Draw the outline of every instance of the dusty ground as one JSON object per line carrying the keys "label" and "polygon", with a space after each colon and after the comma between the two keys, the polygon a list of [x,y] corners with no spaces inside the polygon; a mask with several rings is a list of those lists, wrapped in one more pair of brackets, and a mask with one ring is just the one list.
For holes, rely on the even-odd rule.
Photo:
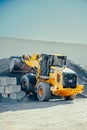
{"label": "dusty ground", "polygon": [[41,102],[29,100],[30,101],[25,100],[24,102],[8,102],[0,103],[0,130],[59,130],[87,130],[87,98],[78,98],[73,101],[64,101],[62,98],[61,100],[59,99],[50,100],[49,102]]}

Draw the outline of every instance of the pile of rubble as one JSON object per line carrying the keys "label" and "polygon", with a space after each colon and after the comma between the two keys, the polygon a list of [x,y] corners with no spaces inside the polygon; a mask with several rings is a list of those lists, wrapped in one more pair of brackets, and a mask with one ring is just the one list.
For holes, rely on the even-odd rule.
{"label": "pile of rubble", "polygon": [[81,65],[76,64],[73,62],[69,60],[67,60],[67,64],[69,68],[76,72],[78,76],[78,83],[84,85],[84,90],[82,94],[84,94],[87,98],[87,70],[80,66]]}
{"label": "pile of rubble", "polygon": [[20,100],[26,95],[24,91],[21,91],[21,85],[17,85],[17,81],[15,77],[8,77],[2,76],[4,77],[0,77],[0,99],[2,99],[2,97],[5,98],[17,100]]}

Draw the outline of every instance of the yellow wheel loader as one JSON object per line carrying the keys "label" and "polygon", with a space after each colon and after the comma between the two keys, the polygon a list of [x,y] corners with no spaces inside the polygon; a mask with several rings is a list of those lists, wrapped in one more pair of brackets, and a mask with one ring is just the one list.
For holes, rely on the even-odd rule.
{"label": "yellow wheel loader", "polygon": [[26,92],[27,93],[37,93],[38,100],[41,101],[46,101],[50,100],[52,94],[53,95],[60,96],[65,98],[65,100],[73,100],[77,94],[82,93],[83,91],[83,85],[79,85],[78,82],[78,78],[76,72],[68,68],[67,67],[66,63],[67,57],[61,54],[54,54],[56,55],[50,54],[35,54],[31,56],[27,55],[28,56],[24,55],[20,57],[11,57],[10,60],[10,72],[14,72],[15,70],[16,74],[18,71],[24,72],[25,70],[25,74],[22,76],[21,81],[21,86],[22,90]]}

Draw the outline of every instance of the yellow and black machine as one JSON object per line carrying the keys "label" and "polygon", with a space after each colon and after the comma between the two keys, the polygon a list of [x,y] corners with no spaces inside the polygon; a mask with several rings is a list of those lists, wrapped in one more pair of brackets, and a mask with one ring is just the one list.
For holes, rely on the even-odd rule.
{"label": "yellow and black machine", "polygon": [[21,70],[25,69],[26,71],[26,73],[22,76],[21,81],[21,86],[22,90],[26,92],[27,93],[37,93],[38,100],[41,101],[46,101],[50,100],[52,94],[53,95],[60,96],[65,98],[65,100],[73,100],[76,96],[78,94],[83,92],[83,85],[79,85],[78,82],[78,78],[77,73],[67,67],[66,63],[67,57],[61,54],[54,54],[56,55],[50,54],[33,54],[32,56],[26,55],[28,56],[24,55],[20,58],[21,57],[11,57],[10,60],[10,71],[12,72],[14,69],[17,74],[17,70]]}

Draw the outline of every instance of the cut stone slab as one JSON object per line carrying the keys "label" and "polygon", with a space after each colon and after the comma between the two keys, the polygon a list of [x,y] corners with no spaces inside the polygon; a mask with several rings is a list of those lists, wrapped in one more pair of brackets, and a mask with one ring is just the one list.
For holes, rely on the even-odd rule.
{"label": "cut stone slab", "polygon": [[5,92],[5,87],[4,86],[0,86],[0,92],[1,94]]}
{"label": "cut stone slab", "polygon": [[7,85],[6,81],[8,77],[0,77],[0,85],[2,86],[6,86]]}
{"label": "cut stone slab", "polygon": [[22,92],[14,93],[10,94],[10,99],[13,99],[20,100],[27,95],[26,94],[24,91],[20,91]]}
{"label": "cut stone slab", "polygon": [[9,85],[13,85],[17,84],[17,81],[16,77],[0,77],[0,85],[5,86]]}
{"label": "cut stone slab", "polygon": [[21,91],[21,86],[19,85],[8,85],[10,86],[6,86],[5,89],[5,93],[7,94],[16,93]]}
{"label": "cut stone slab", "polygon": [[2,95],[3,98],[8,98],[10,96],[8,94],[4,93]]}
{"label": "cut stone slab", "polygon": [[16,77],[8,77],[6,81],[7,83],[7,85],[16,85],[17,84],[17,80]]}

